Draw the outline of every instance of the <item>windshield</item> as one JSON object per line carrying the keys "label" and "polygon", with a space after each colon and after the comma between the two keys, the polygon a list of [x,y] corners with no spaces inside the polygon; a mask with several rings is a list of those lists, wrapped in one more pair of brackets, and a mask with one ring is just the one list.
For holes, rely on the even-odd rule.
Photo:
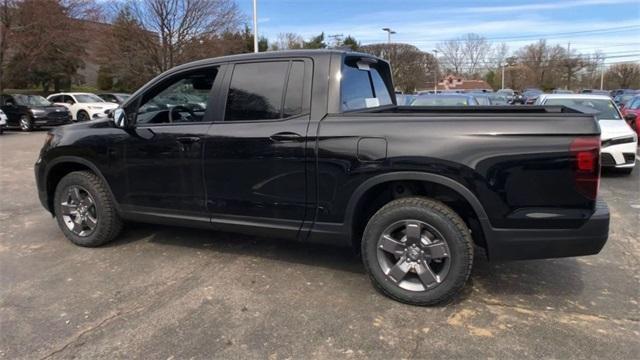
{"label": "windshield", "polygon": [[474,101],[470,101],[470,98],[461,96],[419,96],[410,104],[413,106],[463,106],[476,105]]}
{"label": "windshield", "polygon": [[616,107],[612,100],[598,99],[548,99],[545,103],[545,105],[562,105],[575,108],[590,108],[597,111],[596,118],[599,120],[603,119],[612,120],[619,120],[622,118],[616,109]]}
{"label": "windshield", "polygon": [[489,97],[485,96],[474,96],[477,101],[479,105],[491,105],[491,101],[490,101]]}
{"label": "windshield", "polygon": [[105,102],[104,100],[97,96],[92,94],[78,94],[74,95],[78,103],[88,103]]}
{"label": "windshield", "polygon": [[18,105],[27,106],[47,106],[51,105],[51,102],[50,102],[43,97],[38,95],[14,95],[15,100]]}

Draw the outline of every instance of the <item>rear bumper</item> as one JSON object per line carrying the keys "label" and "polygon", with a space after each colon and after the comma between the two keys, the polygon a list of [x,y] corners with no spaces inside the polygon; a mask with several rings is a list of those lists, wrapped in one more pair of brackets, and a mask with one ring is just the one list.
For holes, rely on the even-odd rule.
{"label": "rear bumper", "polygon": [[566,257],[590,255],[599,253],[605,244],[608,237],[610,216],[608,207],[604,201],[598,200],[595,211],[582,227],[575,229],[498,229],[485,227],[485,235],[487,239],[488,253],[491,260],[517,260]]}

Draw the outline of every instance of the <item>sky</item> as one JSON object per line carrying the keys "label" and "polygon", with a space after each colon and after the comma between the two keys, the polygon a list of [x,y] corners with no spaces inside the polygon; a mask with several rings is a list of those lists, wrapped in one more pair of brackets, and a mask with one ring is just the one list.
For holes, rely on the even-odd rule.
{"label": "sky", "polygon": [[[520,1],[486,0],[482,1],[448,0],[441,1],[421,0],[258,0],[258,33],[274,41],[279,33],[294,32],[308,38],[323,32],[327,35],[337,34],[352,35],[363,44],[387,42],[387,34],[380,29],[387,27],[397,32],[392,37],[392,42],[408,43],[429,52],[441,41],[458,37],[471,32],[482,35],[493,44],[505,42],[511,51],[545,37],[550,44],[569,45],[582,54],[590,54],[598,50],[604,53],[608,64],[625,61],[640,61],[640,0],[538,0]],[[252,0],[236,0],[250,24],[252,17]]]}

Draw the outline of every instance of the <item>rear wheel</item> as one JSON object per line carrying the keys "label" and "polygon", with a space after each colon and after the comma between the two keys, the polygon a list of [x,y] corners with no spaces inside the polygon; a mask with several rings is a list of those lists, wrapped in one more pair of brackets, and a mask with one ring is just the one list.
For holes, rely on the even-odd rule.
{"label": "rear wheel", "polygon": [[122,222],[117,212],[109,191],[103,181],[93,173],[86,171],[77,171],[64,176],[57,185],[54,198],[54,212],[59,226],[67,238],[75,244],[80,246],[93,247],[99,246],[112,240],[119,234],[122,228]]}
{"label": "rear wheel", "polygon": [[432,305],[448,301],[462,289],[470,273],[473,259],[473,248],[470,233],[464,222],[452,209],[437,201],[426,198],[412,197],[392,201],[379,210],[370,220],[365,229],[362,244],[362,256],[365,267],[375,287],[384,294],[396,300],[413,305]]}
{"label": "rear wheel", "polygon": [[27,132],[32,130],[33,128],[33,126],[31,118],[27,115],[22,115],[20,118],[19,123],[20,129]]}

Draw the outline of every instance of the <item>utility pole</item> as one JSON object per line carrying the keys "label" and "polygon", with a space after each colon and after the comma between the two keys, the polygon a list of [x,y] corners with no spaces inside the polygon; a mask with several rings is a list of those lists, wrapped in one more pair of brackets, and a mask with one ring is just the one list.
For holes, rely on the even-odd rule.
{"label": "utility pole", "polygon": [[257,15],[257,0],[253,0],[253,22],[254,48],[254,52],[257,53],[259,52],[258,42]]}
{"label": "utility pole", "polygon": [[332,39],[335,47],[337,48],[341,46],[342,42],[343,34],[334,34],[332,35],[328,35],[327,37]]}
{"label": "utility pole", "polygon": [[600,90],[603,90],[604,81],[605,63],[605,58],[603,57],[601,69],[600,87]]}
{"label": "utility pole", "polygon": [[572,43],[568,42],[567,51],[567,64],[566,62],[567,68],[567,81],[566,90],[570,89],[572,73],[572,69],[571,50],[571,44]]}
{"label": "utility pole", "polygon": [[505,87],[505,71],[506,63],[502,63],[501,66],[502,66],[501,83],[501,89],[504,89]]}
{"label": "utility pole", "polygon": [[389,28],[382,28],[383,31],[387,32],[388,38],[388,44],[391,44],[391,34],[396,34],[396,32]]}
{"label": "utility pole", "polygon": [[434,95],[438,94],[437,93],[438,77],[438,70],[439,66],[438,57],[438,51],[439,50],[435,49],[433,51],[435,55],[434,56],[435,61],[434,76]]}

